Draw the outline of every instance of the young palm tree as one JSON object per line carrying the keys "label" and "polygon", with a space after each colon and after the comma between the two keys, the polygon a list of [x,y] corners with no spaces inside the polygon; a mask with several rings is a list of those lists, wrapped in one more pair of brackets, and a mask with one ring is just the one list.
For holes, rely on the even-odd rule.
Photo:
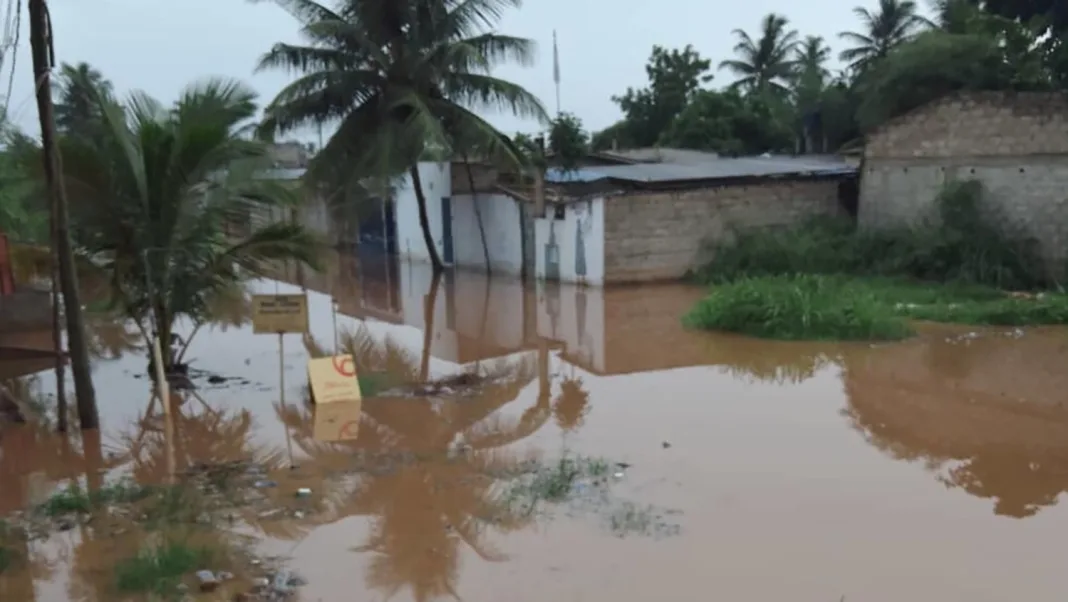
{"label": "young palm tree", "polygon": [[491,75],[492,69],[507,60],[530,65],[536,49],[531,40],[489,32],[506,8],[519,8],[522,0],[422,0],[414,3],[391,0],[342,1],[335,10],[313,0],[273,0],[300,20],[305,45],[277,44],[260,60],[259,69],[286,69],[302,75],[280,93],[268,107],[260,129],[269,134],[332,121],[340,125],[310,166],[310,176],[341,190],[352,186],[355,179],[409,172],[418,203],[420,222],[431,263],[438,272],[444,267],[431,236],[425,198],[416,163],[429,152],[459,153],[456,142],[475,143],[487,153],[509,155],[519,161],[520,154],[510,140],[474,112],[480,109],[505,109],[519,116],[549,120],[539,100],[522,87]]}
{"label": "young palm tree", "polygon": [[732,32],[739,40],[734,49],[737,59],[721,61],[718,69],[727,69],[739,77],[731,87],[741,87],[751,91],[764,91],[785,92],[794,70],[794,52],[798,42],[798,31],[788,29],[788,21],[786,17],[771,12],[762,19],[760,38],[756,41],[746,32],[738,28]]}
{"label": "young palm tree", "polygon": [[885,57],[891,50],[914,36],[921,31],[932,26],[931,21],[919,14],[918,4],[911,0],[879,0],[878,9],[874,12],[862,7],[854,7],[853,12],[862,21],[862,32],[842,32],[838,36],[851,43],[852,47],[841,52],[839,57],[853,71],[859,73],[863,71],[873,62]]}
{"label": "young palm tree", "polygon": [[95,97],[102,120],[100,138],[67,137],[62,140],[63,171],[72,206],[89,235],[80,241],[81,251],[108,275],[112,305],[134,320],[147,339],[151,322],[158,330],[166,369],[172,368],[172,328],[180,315],[199,321],[209,315],[212,304],[245,278],[263,273],[272,261],[289,260],[315,264],[317,240],[299,224],[274,223],[257,228],[239,239],[227,234],[226,224],[247,219],[253,211],[298,205],[300,199],[285,185],[259,176],[269,163],[265,144],[241,136],[241,125],[255,114],[254,92],[237,82],[219,79],[188,87],[170,109],[142,93],[134,93],[124,106],[99,93]]}

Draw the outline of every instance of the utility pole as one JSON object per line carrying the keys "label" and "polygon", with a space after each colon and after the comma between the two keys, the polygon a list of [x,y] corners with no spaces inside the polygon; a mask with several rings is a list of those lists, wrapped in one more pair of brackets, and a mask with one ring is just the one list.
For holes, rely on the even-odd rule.
{"label": "utility pole", "polygon": [[54,211],[56,253],[67,328],[67,338],[80,425],[82,430],[99,428],[99,418],[90,371],[84,324],[69,228],[68,205],[62,175],[61,161],[56,145],[55,128],[50,80],[50,71],[56,65],[50,16],[45,0],[28,0],[29,25],[35,88],[39,115],[45,178]]}

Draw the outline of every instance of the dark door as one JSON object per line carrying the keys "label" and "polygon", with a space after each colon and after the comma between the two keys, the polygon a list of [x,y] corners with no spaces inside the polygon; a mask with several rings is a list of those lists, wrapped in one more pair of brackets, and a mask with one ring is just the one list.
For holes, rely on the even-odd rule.
{"label": "dark door", "polygon": [[442,213],[443,247],[443,261],[447,264],[452,264],[454,259],[452,223],[451,204],[451,197],[442,197],[441,201]]}

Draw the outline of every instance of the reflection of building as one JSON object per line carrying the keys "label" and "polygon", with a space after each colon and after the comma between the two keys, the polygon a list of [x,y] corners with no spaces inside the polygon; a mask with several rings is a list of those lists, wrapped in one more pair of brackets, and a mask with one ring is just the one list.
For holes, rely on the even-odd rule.
{"label": "reflection of building", "polygon": [[939,336],[873,349],[856,349],[844,356],[844,379],[849,401],[847,416],[871,443],[893,457],[905,460],[919,459],[938,472],[939,480],[976,496],[993,499],[996,514],[1020,517],[1033,515],[1068,490],[1068,410],[1063,405],[1068,384],[1063,368],[1066,359],[1062,331],[1032,331],[1020,339],[992,336],[953,342]]}
{"label": "reflection of building", "polygon": [[701,291],[693,286],[669,285],[651,287],[593,288],[562,284],[543,283],[537,287],[537,334],[562,345],[561,358],[594,374],[620,374],[644,371],[669,369],[706,363],[708,339],[700,334],[685,331],[680,324],[680,318],[700,296]]}

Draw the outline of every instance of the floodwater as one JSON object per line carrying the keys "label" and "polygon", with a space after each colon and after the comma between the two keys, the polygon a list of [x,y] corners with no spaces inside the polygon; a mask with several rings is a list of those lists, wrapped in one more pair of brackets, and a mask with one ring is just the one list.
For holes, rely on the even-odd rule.
{"label": "floodwater", "polygon": [[[254,458],[269,465],[282,493],[309,486],[327,509],[304,522],[258,526],[263,554],[284,554],[308,581],[300,600],[329,602],[356,599],[437,600],[455,596],[470,602],[597,601],[911,601],[1062,600],[1068,587],[1063,554],[1068,508],[1059,502],[1068,485],[1068,330],[983,330],[933,327],[912,341],[884,346],[779,344],[681,330],[679,318],[701,291],[676,285],[599,290],[530,284],[469,273],[448,276],[433,290],[427,268],[338,258],[324,274],[292,273],[283,281],[256,281],[256,292],[309,292],[312,333],[320,348],[332,349],[335,334],[363,328],[364,338],[408,351],[411,372],[441,377],[478,365],[504,375],[501,384],[472,399],[444,403],[418,399],[366,399],[362,409],[376,424],[345,443],[335,427],[353,417],[318,415],[304,406],[307,349],[298,336],[285,336],[280,384],[278,337],[253,334],[236,308],[220,326],[202,330],[189,348],[194,366],[226,378],[199,382],[173,420],[174,461],[179,468],[201,462]],[[79,453],[28,427],[0,433],[0,514],[37,502],[71,479],[124,473],[146,481],[161,479],[167,461],[159,412],[146,418],[150,396],[143,351],[125,351],[137,337],[101,326],[94,374],[105,429]],[[678,533],[616,533],[590,513],[564,512],[484,525],[478,519],[492,503],[492,485],[478,475],[534,454],[553,459],[566,451],[629,464],[617,490],[635,503],[664,509]],[[121,545],[86,540],[75,530],[34,545],[32,569],[0,575],[0,601],[109,601],[101,576]],[[407,452],[426,459],[366,474],[354,485],[329,480],[358,453]],[[460,438],[475,449],[464,462],[439,460]],[[52,376],[45,371],[30,386],[47,394]]]}

